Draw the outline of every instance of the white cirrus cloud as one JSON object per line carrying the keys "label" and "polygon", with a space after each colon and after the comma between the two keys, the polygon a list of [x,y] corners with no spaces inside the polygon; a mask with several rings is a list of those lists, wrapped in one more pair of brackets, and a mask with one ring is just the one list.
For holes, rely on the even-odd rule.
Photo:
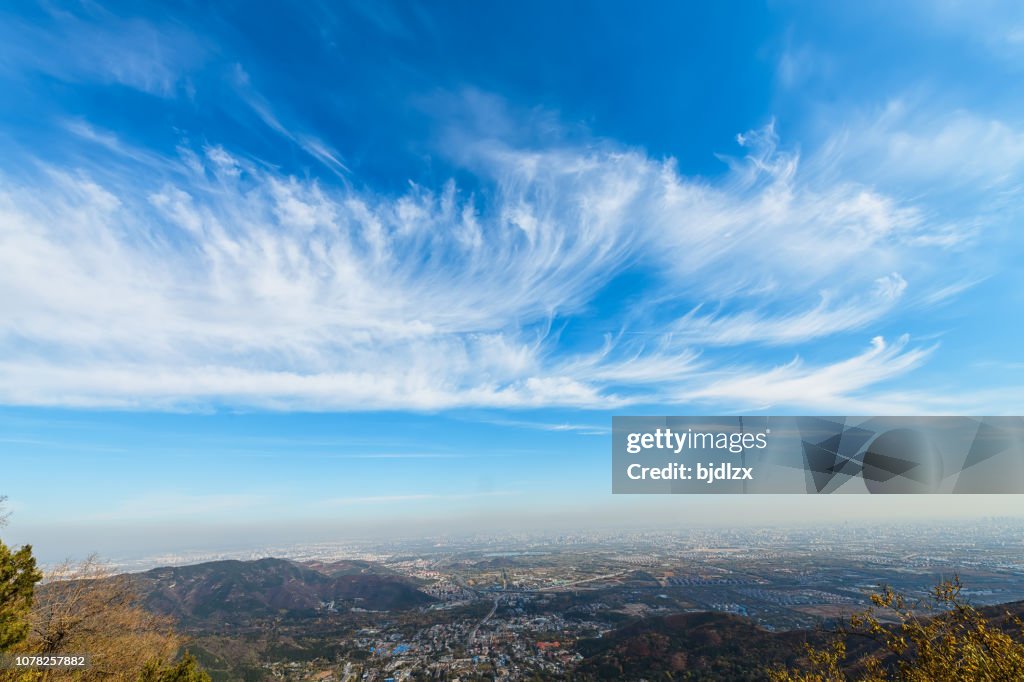
{"label": "white cirrus cloud", "polygon": [[907,348],[908,338],[903,336],[891,345],[881,337],[874,337],[868,349],[857,355],[831,364],[809,366],[798,357],[785,364],[763,370],[751,368],[742,373],[733,371],[722,377],[709,376],[703,386],[692,389],[679,398],[743,405],[764,409],[782,406],[804,407],[815,410],[851,414],[907,409],[911,404],[884,403],[875,396],[863,394],[865,389],[902,375],[923,362],[935,348]]}
{"label": "white cirrus cloud", "polygon": [[189,75],[207,61],[212,50],[186,26],[173,22],[156,23],[139,17],[120,17],[96,4],[84,3],[75,8],[44,5],[36,21],[31,22],[17,16],[0,13],[0,39],[4,46],[4,55],[0,62],[0,71],[18,74],[41,73],[70,82],[91,82],[120,85],[161,97],[173,97],[181,93],[193,95]]}
{"label": "white cirrus cloud", "polygon": [[[917,265],[953,257],[929,237],[957,226],[933,224],[921,207],[872,185],[819,173],[824,158],[782,150],[773,125],[738,137],[746,156],[726,159],[730,170],[717,180],[682,175],[674,162],[602,141],[528,146],[478,134],[459,139],[459,162],[474,172],[480,184],[470,193],[451,181],[435,189],[414,185],[398,196],[288,175],[219,146],[181,150],[176,159],[138,153],[106,132],[76,121],[69,132],[117,157],[117,164],[92,163],[0,178],[0,402],[10,404],[185,408],[218,403],[284,409],[442,409],[460,407],[615,407],[630,403],[729,400],[838,405],[920,365],[930,353],[903,340],[819,365],[735,363],[705,352],[717,346],[794,346],[824,336],[853,332],[869,339],[872,327],[903,304],[909,286],[923,297],[951,286]],[[645,290],[631,299],[597,303],[597,293],[621,274],[640,270],[648,277]],[[563,325],[598,308],[609,330],[570,344],[559,336]]]}

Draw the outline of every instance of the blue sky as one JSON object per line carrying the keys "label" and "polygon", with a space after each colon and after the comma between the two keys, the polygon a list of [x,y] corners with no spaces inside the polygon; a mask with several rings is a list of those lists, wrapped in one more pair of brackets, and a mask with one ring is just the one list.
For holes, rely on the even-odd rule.
{"label": "blue sky", "polygon": [[[607,433],[612,413],[1021,414],[1024,243],[1019,236],[1024,172],[1024,11],[1017,3],[643,3],[333,3],[103,4],[9,3],[0,13],[0,457],[14,518],[9,532],[57,550],[68,536],[117,552],[116,534],[276,522],[342,534],[368,523],[432,519],[443,529],[471,518],[494,528],[531,514],[547,520],[687,513],[697,500],[611,500]],[[933,503],[883,512],[999,511],[1006,500]],[[790,516],[847,514],[846,502],[795,501]],[[757,511],[752,503],[729,503],[737,520]]]}

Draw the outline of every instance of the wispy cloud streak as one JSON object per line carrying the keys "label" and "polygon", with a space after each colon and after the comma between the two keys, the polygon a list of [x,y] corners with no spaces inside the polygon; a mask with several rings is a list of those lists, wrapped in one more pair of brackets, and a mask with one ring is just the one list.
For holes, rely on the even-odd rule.
{"label": "wispy cloud streak", "polygon": [[[919,207],[865,184],[803,172],[799,154],[782,149],[772,126],[739,136],[742,157],[723,157],[731,171],[716,182],[681,175],[674,163],[605,141],[528,148],[483,135],[459,139],[460,162],[477,175],[487,195],[465,192],[452,181],[434,189],[414,185],[403,196],[384,195],[287,175],[216,145],[181,149],[177,158],[138,154],[83,122],[70,122],[69,130],[147,171],[111,176],[111,168],[45,169],[31,181],[0,180],[0,292],[6,303],[0,327],[0,401],[10,404],[181,408],[221,403],[280,409],[443,409],[457,407],[619,406],[630,403],[749,399],[796,403],[815,396],[833,403],[920,366],[930,352],[904,340],[813,367],[797,362],[772,369],[720,358],[705,351],[722,346],[793,346],[825,336],[858,331],[861,345],[872,327],[903,303],[905,290],[916,287],[924,298],[955,294],[948,282],[933,283],[914,263],[950,257],[929,237],[937,228]],[[618,330],[653,328],[653,335],[612,334],[567,348],[551,325],[587,311],[597,290],[630,269],[644,269],[652,282],[643,300],[609,316]],[[288,132],[266,109],[267,125]],[[807,165],[819,171],[824,158],[812,157]]]}

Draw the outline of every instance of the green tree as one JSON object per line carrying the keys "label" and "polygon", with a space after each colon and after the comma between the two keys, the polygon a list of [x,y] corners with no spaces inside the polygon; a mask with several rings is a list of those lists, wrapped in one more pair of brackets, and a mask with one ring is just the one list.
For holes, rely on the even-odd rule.
{"label": "green tree", "polygon": [[[28,636],[30,625],[28,617],[32,606],[35,586],[43,577],[37,567],[30,545],[26,545],[14,552],[0,540],[0,652],[4,652],[23,641]],[[6,498],[0,496],[0,526],[5,525],[7,517],[3,504]]]}
{"label": "green tree", "polygon": [[1024,680],[1024,624],[1019,617],[1006,616],[1006,622],[1018,631],[1016,637],[963,600],[960,578],[938,584],[931,592],[929,613],[922,615],[919,609],[909,605],[905,597],[889,588],[871,596],[873,606],[850,619],[850,628],[841,633],[841,637],[864,636],[876,641],[882,654],[870,654],[857,661],[846,661],[847,645],[839,638],[826,649],[809,648],[807,665],[802,669],[778,669],[768,672],[773,682],[885,682],[892,680],[911,682],[930,682],[934,680],[996,682]]}
{"label": "green tree", "polygon": [[[210,682],[210,678],[190,654],[173,663],[174,652],[180,649],[181,637],[174,632],[170,619],[149,613],[140,607],[126,576],[113,576],[94,557],[77,566],[66,564],[52,571],[38,591],[35,586],[43,577],[28,545],[14,552],[0,540],[0,653],[13,649],[20,653],[34,654],[89,653],[94,665],[85,671],[46,670],[0,671],[0,680],[26,682],[103,679],[130,682]],[[5,498],[0,495],[0,527],[6,524]]]}

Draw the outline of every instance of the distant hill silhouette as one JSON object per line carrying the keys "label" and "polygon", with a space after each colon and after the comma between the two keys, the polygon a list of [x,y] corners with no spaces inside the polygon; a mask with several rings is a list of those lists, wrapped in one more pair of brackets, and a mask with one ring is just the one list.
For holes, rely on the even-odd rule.
{"label": "distant hill silhouette", "polygon": [[579,652],[586,658],[577,671],[580,678],[607,680],[666,679],[665,673],[672,673],[673,679],[764,680],[763,670],[766,662],[790,663],[802,653],[804,641],[818,641],[819,633],[800,631],[774,633],[761,629],[746,618],[721,613],[702,612],[679,614],[643,619],[609,633],[602,638],[580,641]]}
{"label": "distant hill silhouette", "polygon": [[435,601],[407,581],[393,577],[361,572],[350,573],[335,564],[329,574],[292,561],[268,558],[252,561],[225,560],[186,566],[158,568],[134,576],[136,587],[143,596],[145,606],[154,611],[171,615],[185,621],[216,619],[223,622],[239,622],[285,614],[295,616],[313,613],[325,603],[335,602],[336,607],[356,607],[368,610],[405,610],[428,604]]}

